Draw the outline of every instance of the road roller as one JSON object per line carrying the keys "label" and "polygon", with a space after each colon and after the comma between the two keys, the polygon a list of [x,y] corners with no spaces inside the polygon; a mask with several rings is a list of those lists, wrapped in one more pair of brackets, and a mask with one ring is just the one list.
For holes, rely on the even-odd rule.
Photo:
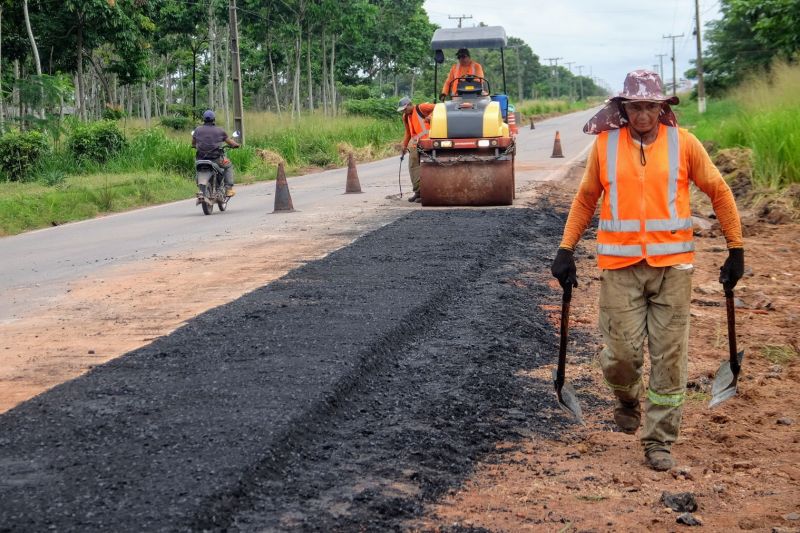
{"label": "road roller", "polygon": [[421,168],[420,190],[422,206],[484,206],[512,204],[515,193],[514,166],[516,127],[515,113],[506,95],[504,49],[507,43],[506,31],[498,26],[438,29],[430,42],[435,55],[434,88],[438,91],[438,67],[444,60],[443,49],[478,48],[497,48],[501,52],[503,92],[493,93],[490,80],[470,74],[452,80],[445,101],[437,102],[430,117],[429,136],[418,143]]}

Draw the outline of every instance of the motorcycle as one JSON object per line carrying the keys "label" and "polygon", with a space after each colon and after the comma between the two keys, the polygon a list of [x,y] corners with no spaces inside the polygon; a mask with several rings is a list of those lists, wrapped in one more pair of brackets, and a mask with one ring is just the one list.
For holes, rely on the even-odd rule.
{"label": "motorcycle", "polygon": [[[198,188],[196,205],[201,205],[204,215],[212,215],[215,203],[222,213],[227,209],[227,204],[230,198],[227,194],[227,186],[224,179],[224,174],[225,170],[214,161],[210,160],[195,160],[196,176],[196,181]],[[223,158],[225,157],[224,152],[228,146],[224,145],[220,147],[223,151]],[[232,137],[236,139],[240,136],[236,131]]]}

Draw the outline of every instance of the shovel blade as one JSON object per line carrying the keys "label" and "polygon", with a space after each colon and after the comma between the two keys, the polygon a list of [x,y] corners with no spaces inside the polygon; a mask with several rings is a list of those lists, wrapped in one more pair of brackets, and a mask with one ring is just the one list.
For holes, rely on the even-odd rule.
{"label": "shovel blade", "polygon": [[553,369],[553,380],[555,387],[559,405],[564,411],[574,418],[581,424],[585,424],[582,418],[582,410],[575,391],[571,384],[565,382],[559,389],[557,377],[557,370]]}
{"label": "shovel blade", "polygon": [[[724,361],[721,364],[715,376],[712,386],[712,397],[708,408],[712,408],[729,399],[737,394],[738,370],[735,373],[732,367],[730,361]],[[744,355],[743,350],[736,354],[740,365]]]}

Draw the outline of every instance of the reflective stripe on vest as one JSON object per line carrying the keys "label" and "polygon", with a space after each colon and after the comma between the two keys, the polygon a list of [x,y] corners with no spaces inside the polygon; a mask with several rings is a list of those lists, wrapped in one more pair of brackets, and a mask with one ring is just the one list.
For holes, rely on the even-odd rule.
{"label": "reflective stripe on vest", "polygon": [[685,397],[685,393],[669,394],[660,394],[655,392],[651,389],[648,389],[647,396],[648,400],[655,405],[671,407],[679,407],[684,403]]}
{"label": "reflective stripe on vest", "polygon": [[[621,129],[608,131],[606,145],[606,178],[608,182],[607,197],[610,219],[600,218],[598,230],[612,234],[639,233],[643,230],[642,221],[638,219],[622,219],[620,213],[620,188],[618,175],[619,167],[618,160],[619,154]],[[677,204],[680,158],[679,130],[675,127],[666,127],[668,156],[668,177],[666,195],[667,208],[670,218],[664,219],[644,219],[644,232],[673,232],[692,229],[692,218],[679,218]],[[649,244],[645,246],[629,244],[598,244],[598,254],[621,257],[638,257],[646,255],[666,255],[690,252],[694,250],[694,241],[690,241]],[[628,216],[632,214],[629,209]]]}
{"label": "reflective stripe on vest", "polygon": [[428,134],[429,130],[425,121],[420,111],[418,106],[414,106],[414,115],[416,119],[419,132],[412,136],[412,141],[416,142],[423,136]]}

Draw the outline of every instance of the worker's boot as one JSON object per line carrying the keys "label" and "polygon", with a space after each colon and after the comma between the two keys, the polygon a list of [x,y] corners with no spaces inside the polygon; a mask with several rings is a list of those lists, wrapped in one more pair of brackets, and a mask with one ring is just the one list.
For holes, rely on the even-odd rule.
{"label": "worker's boot", "polygon": [[614,421],[622,432],[629,434],[635,434],[640,425],[641,419],[641,411],[639,401],[628,402],[618,399],[614,411]]}
{"label": "worker's boot", "polygon": [[229,198],[235,196],[236,193],[233,187],[234,186],[229,186],[226,191],[226,196]]}
{"label": "worker's boot", "polygon": [[675,462],[671,455],[669,450],[661,449],[653,449],[644,453],[649,467],[654,470],[659,471],[665,471],[669,470],[675,466]]}
{"label": "worker's boot", "polygon": [[420,195],[418,191],[415,191],[413,195],[407,199],[409,200],[408,201],[412,203],[417,202],[419,198],[420,200]]}

